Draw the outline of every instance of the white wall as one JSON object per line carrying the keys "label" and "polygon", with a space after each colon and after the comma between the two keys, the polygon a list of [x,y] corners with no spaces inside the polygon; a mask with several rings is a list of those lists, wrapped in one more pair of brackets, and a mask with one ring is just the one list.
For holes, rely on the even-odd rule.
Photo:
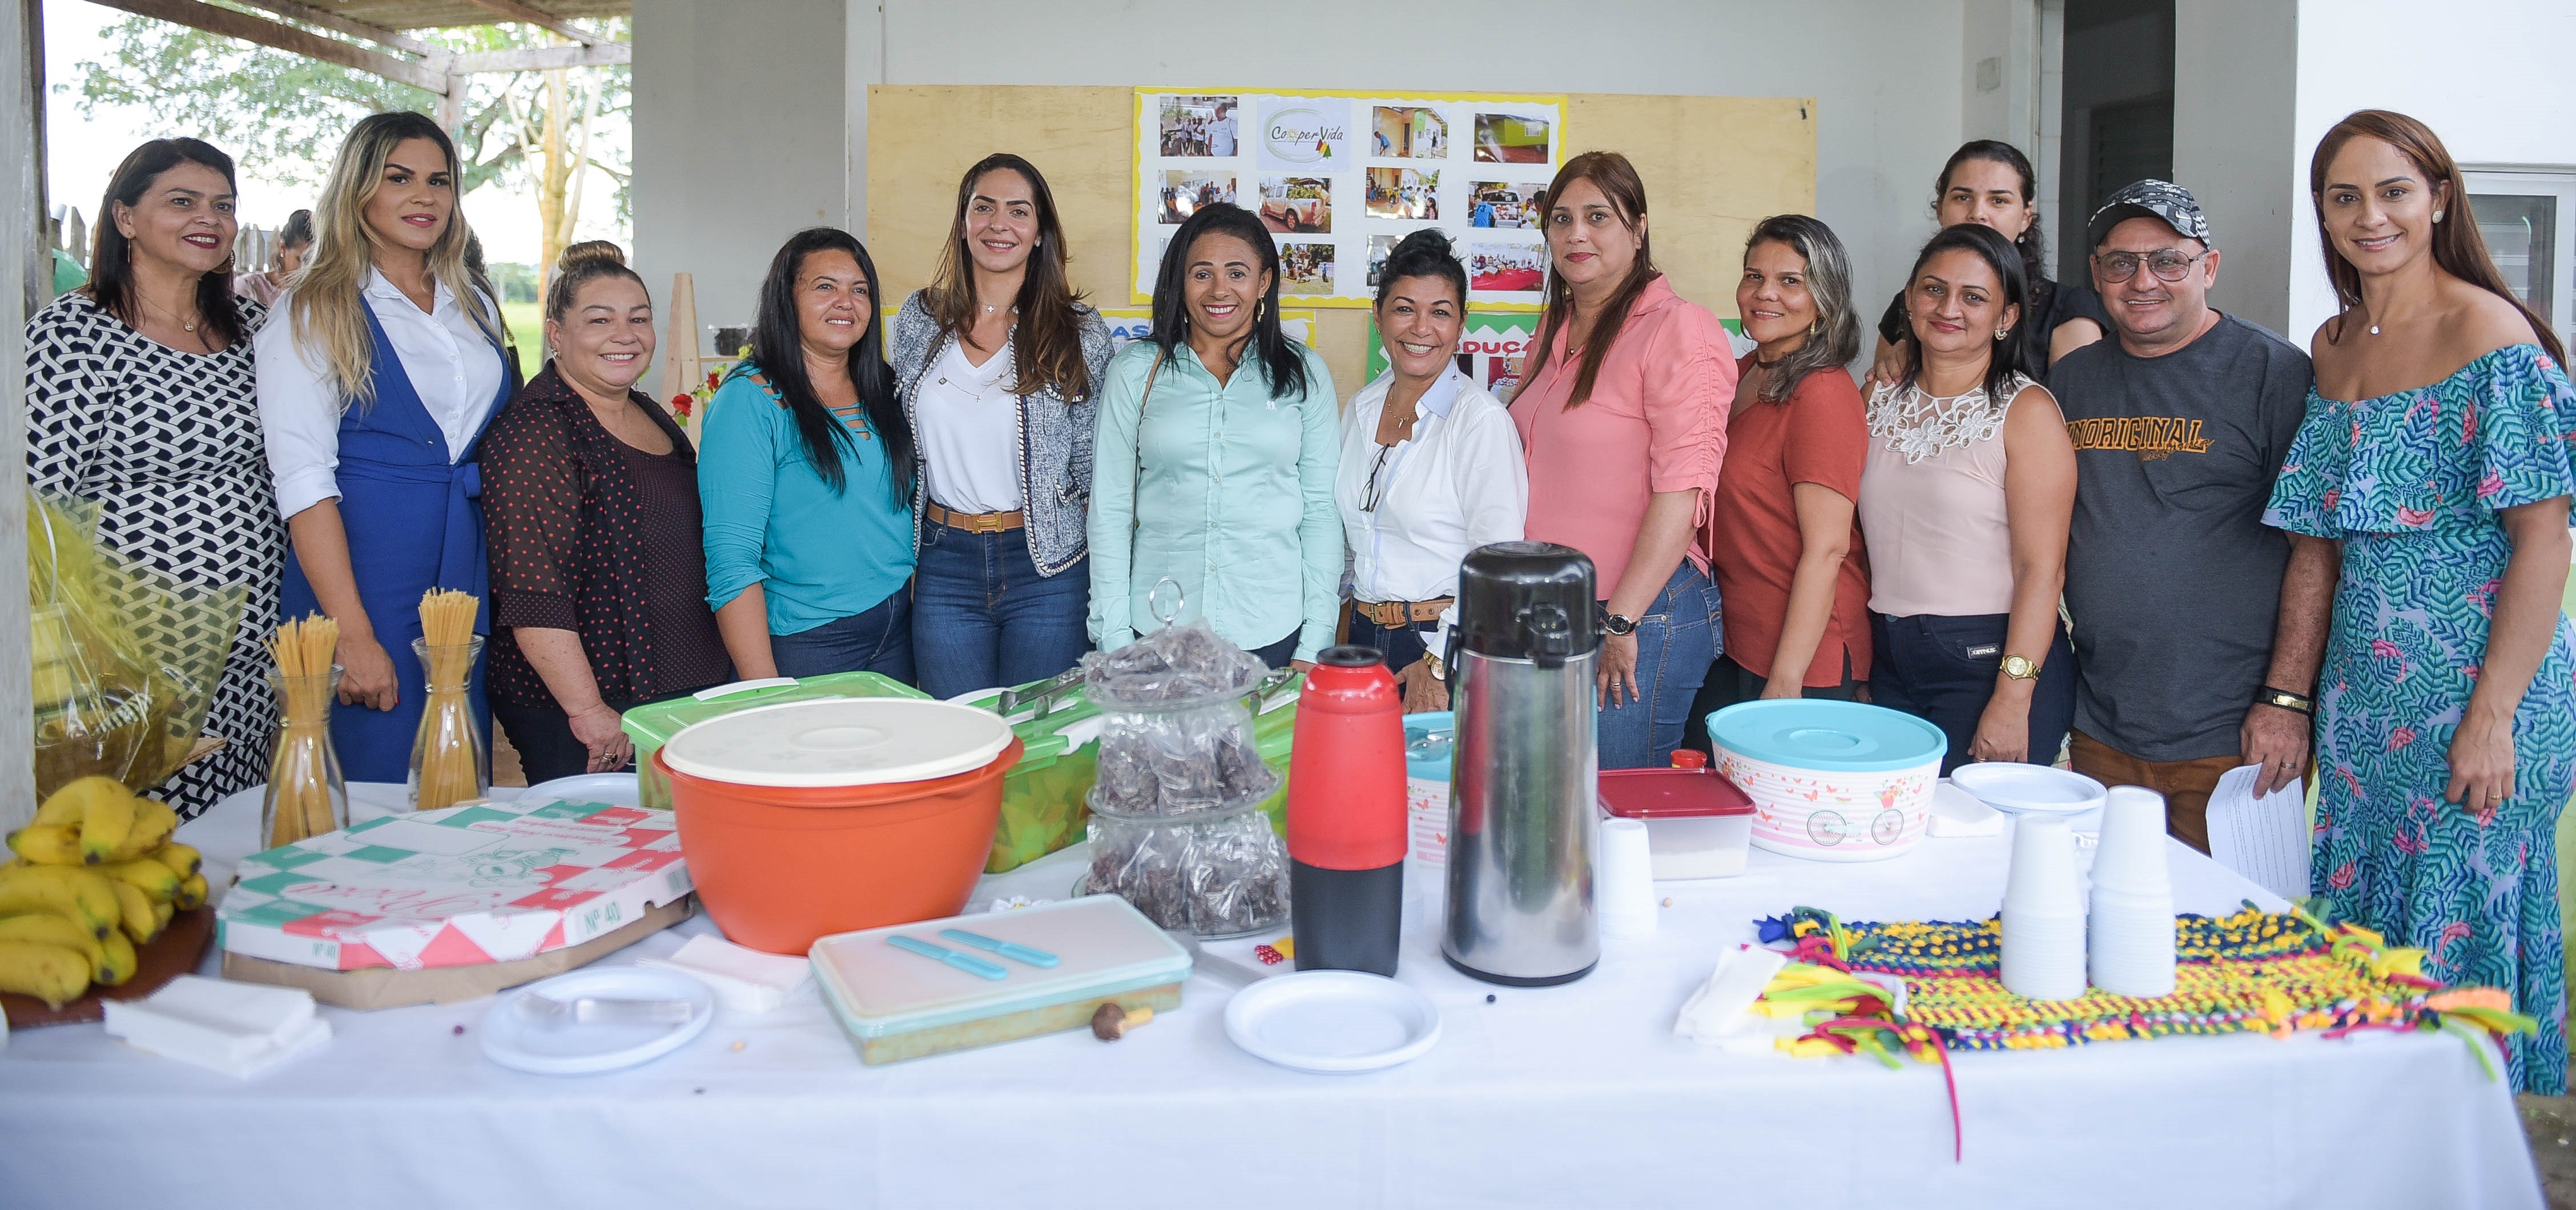
{"label": "white wall", "polygon": [[701,324],[748,323],[753,319],[758,284],[771,256],[789,234],[809,226],[846,223],[849,188],[843,0],[758,0],[754,3],[704,3],[697,0],[634,0],[634,262],[657,298],[665,296],[674,272],[692,272]]}
{"label": "white wall", "polygon": [[2289,321],[2294,338],[2303,343],[2337,309],[2325,271],[2307,187],[2307,159],[2324,133],[2349,112],[2363,108],[2393,109],[2424,121],[2440,135],[2455,159],[2469,166],[2507,164],[2576,168],[2576,75],[2567,62],[2567,34],[2576,27],[2576,13],[2565,0],[2449,0],[2430,11],[2418,0],[2299,0],[2295,128]]}
{"label": "white wall", "polygon": [[2222,261],[2212,300],[2221,309],[2303,343],[2309,328],[2291,328],[2292,229],[2309,222],[2303,187],[2303,151],[2294,143],[2293,106],[2299,79],[2300,0],[2176,0],[2174,175],[2207,212]]}
{"label": "white wall", "polygon": [[[1963,46],[1963,3],[1996,0],[1609,0],[1408,0],[1311,0],[1296,6],[1293,25],[1263,7],[1225,7],[1180,0],[1071,4],[1048,0],[852,0],[853,24],[881,10],[883,81],[896,84],[996,84],[1356,89],[1416,88],[1428,91],[1567,92],[1808,97],[1818,99],[1818,214],[1846,240],[1866,299],[1891,295],[1912,251],[1930,232],[1931,179],[1962,137],[1963,66],[2006,48],[1971,55]],[[864,156],[864,126],[850,130],[854,156]],[[1315,51],[1301,54],[1299,30],[1315,31]],[[1987,21],[1990,30],[2009,32],[2013,21]]]}

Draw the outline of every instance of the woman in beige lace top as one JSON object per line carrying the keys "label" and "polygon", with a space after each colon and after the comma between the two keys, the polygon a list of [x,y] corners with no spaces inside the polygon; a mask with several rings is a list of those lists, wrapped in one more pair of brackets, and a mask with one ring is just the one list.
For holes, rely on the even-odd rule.
{"label": "woman in beige lace top", "polygon": [[2075,682],[2072,652],[2057,616],[2076,475],[2073,450],[2053,396],[2015,369],[2009,356],[2028,296],[2024,269],[2011,244],[1989,228],[1966,224],[1946,228],[1925,245],[1907,281],[1905,303],[1915,349],[1902,381],[1874,389],[1867,408],[1871,440],[1857,505],[1871,561],[1872,699],[1930,720],[1950,737],[1944,772],[1969,760],[2055,762],[2071,722]]}

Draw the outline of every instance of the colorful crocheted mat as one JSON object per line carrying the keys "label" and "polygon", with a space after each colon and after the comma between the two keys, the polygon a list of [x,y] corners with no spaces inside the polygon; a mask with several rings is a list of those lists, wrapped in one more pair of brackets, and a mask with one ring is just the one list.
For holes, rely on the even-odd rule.
{"label": "colorful crocheted mat", "polygon": [[2108,1040],[2253,1032],[2323,1031],[2331,1036],[2365,1028],[2434,1028],[2445,1014],[2464,1015],[2491,1029],[2514,1024],[2502,994],[2486,988],[2447,992],[2420,973],[2421,951],[2390,947],[2376,934],[2348,925],[2327,926],[2305,915],[2264,913],[2250,908],[2225,918],[2178,916],[2176,988],[2169,996],[2136,999],[2092,989],[2073,1001],[2034,1001],[2006,990],[2000,980],[2000,921],[1844,923],[1824,912],[1804,907],[1759,923],[1763,940],[1807,963],[1900,977],[1908,990],[1902,1021],[1930,1027],[1950,1050],[2052,1048]]}

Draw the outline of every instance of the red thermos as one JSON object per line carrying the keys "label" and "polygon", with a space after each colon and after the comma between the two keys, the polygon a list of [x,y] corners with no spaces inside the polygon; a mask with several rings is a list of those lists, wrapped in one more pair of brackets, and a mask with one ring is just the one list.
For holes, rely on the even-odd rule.
{"label": "red thermos", "polygon": [[1407,850],[1406,770],[1400,694],[1377,649],[1338,645],[1322,652],[1300,695],[1290,763],[1287,814],[1295,961],[1299,970],[1342,969],[1394,976],[1400,941],[1403,865]]}

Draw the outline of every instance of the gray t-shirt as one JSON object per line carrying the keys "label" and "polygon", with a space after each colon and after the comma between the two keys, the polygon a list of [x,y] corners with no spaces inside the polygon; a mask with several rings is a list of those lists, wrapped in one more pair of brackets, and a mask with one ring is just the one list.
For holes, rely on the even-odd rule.
{"label": "gray t-shirt", "polygon": [[2281,337],[2224,314],[2211,330],[2179,350],[2154,359],[2131,356],[2113,336],[2072,352],[2054,367],[2049,385],[2065,416],[2079,462],[2065,589],[2080,674],[2074,727],[2124,754],[2151,761],[2192,760],[2239,753],[2240,727],[2269,668],[2288,539],[2261,522],[2269,494],[2299,426],[2313,376],[2309,357]]}

